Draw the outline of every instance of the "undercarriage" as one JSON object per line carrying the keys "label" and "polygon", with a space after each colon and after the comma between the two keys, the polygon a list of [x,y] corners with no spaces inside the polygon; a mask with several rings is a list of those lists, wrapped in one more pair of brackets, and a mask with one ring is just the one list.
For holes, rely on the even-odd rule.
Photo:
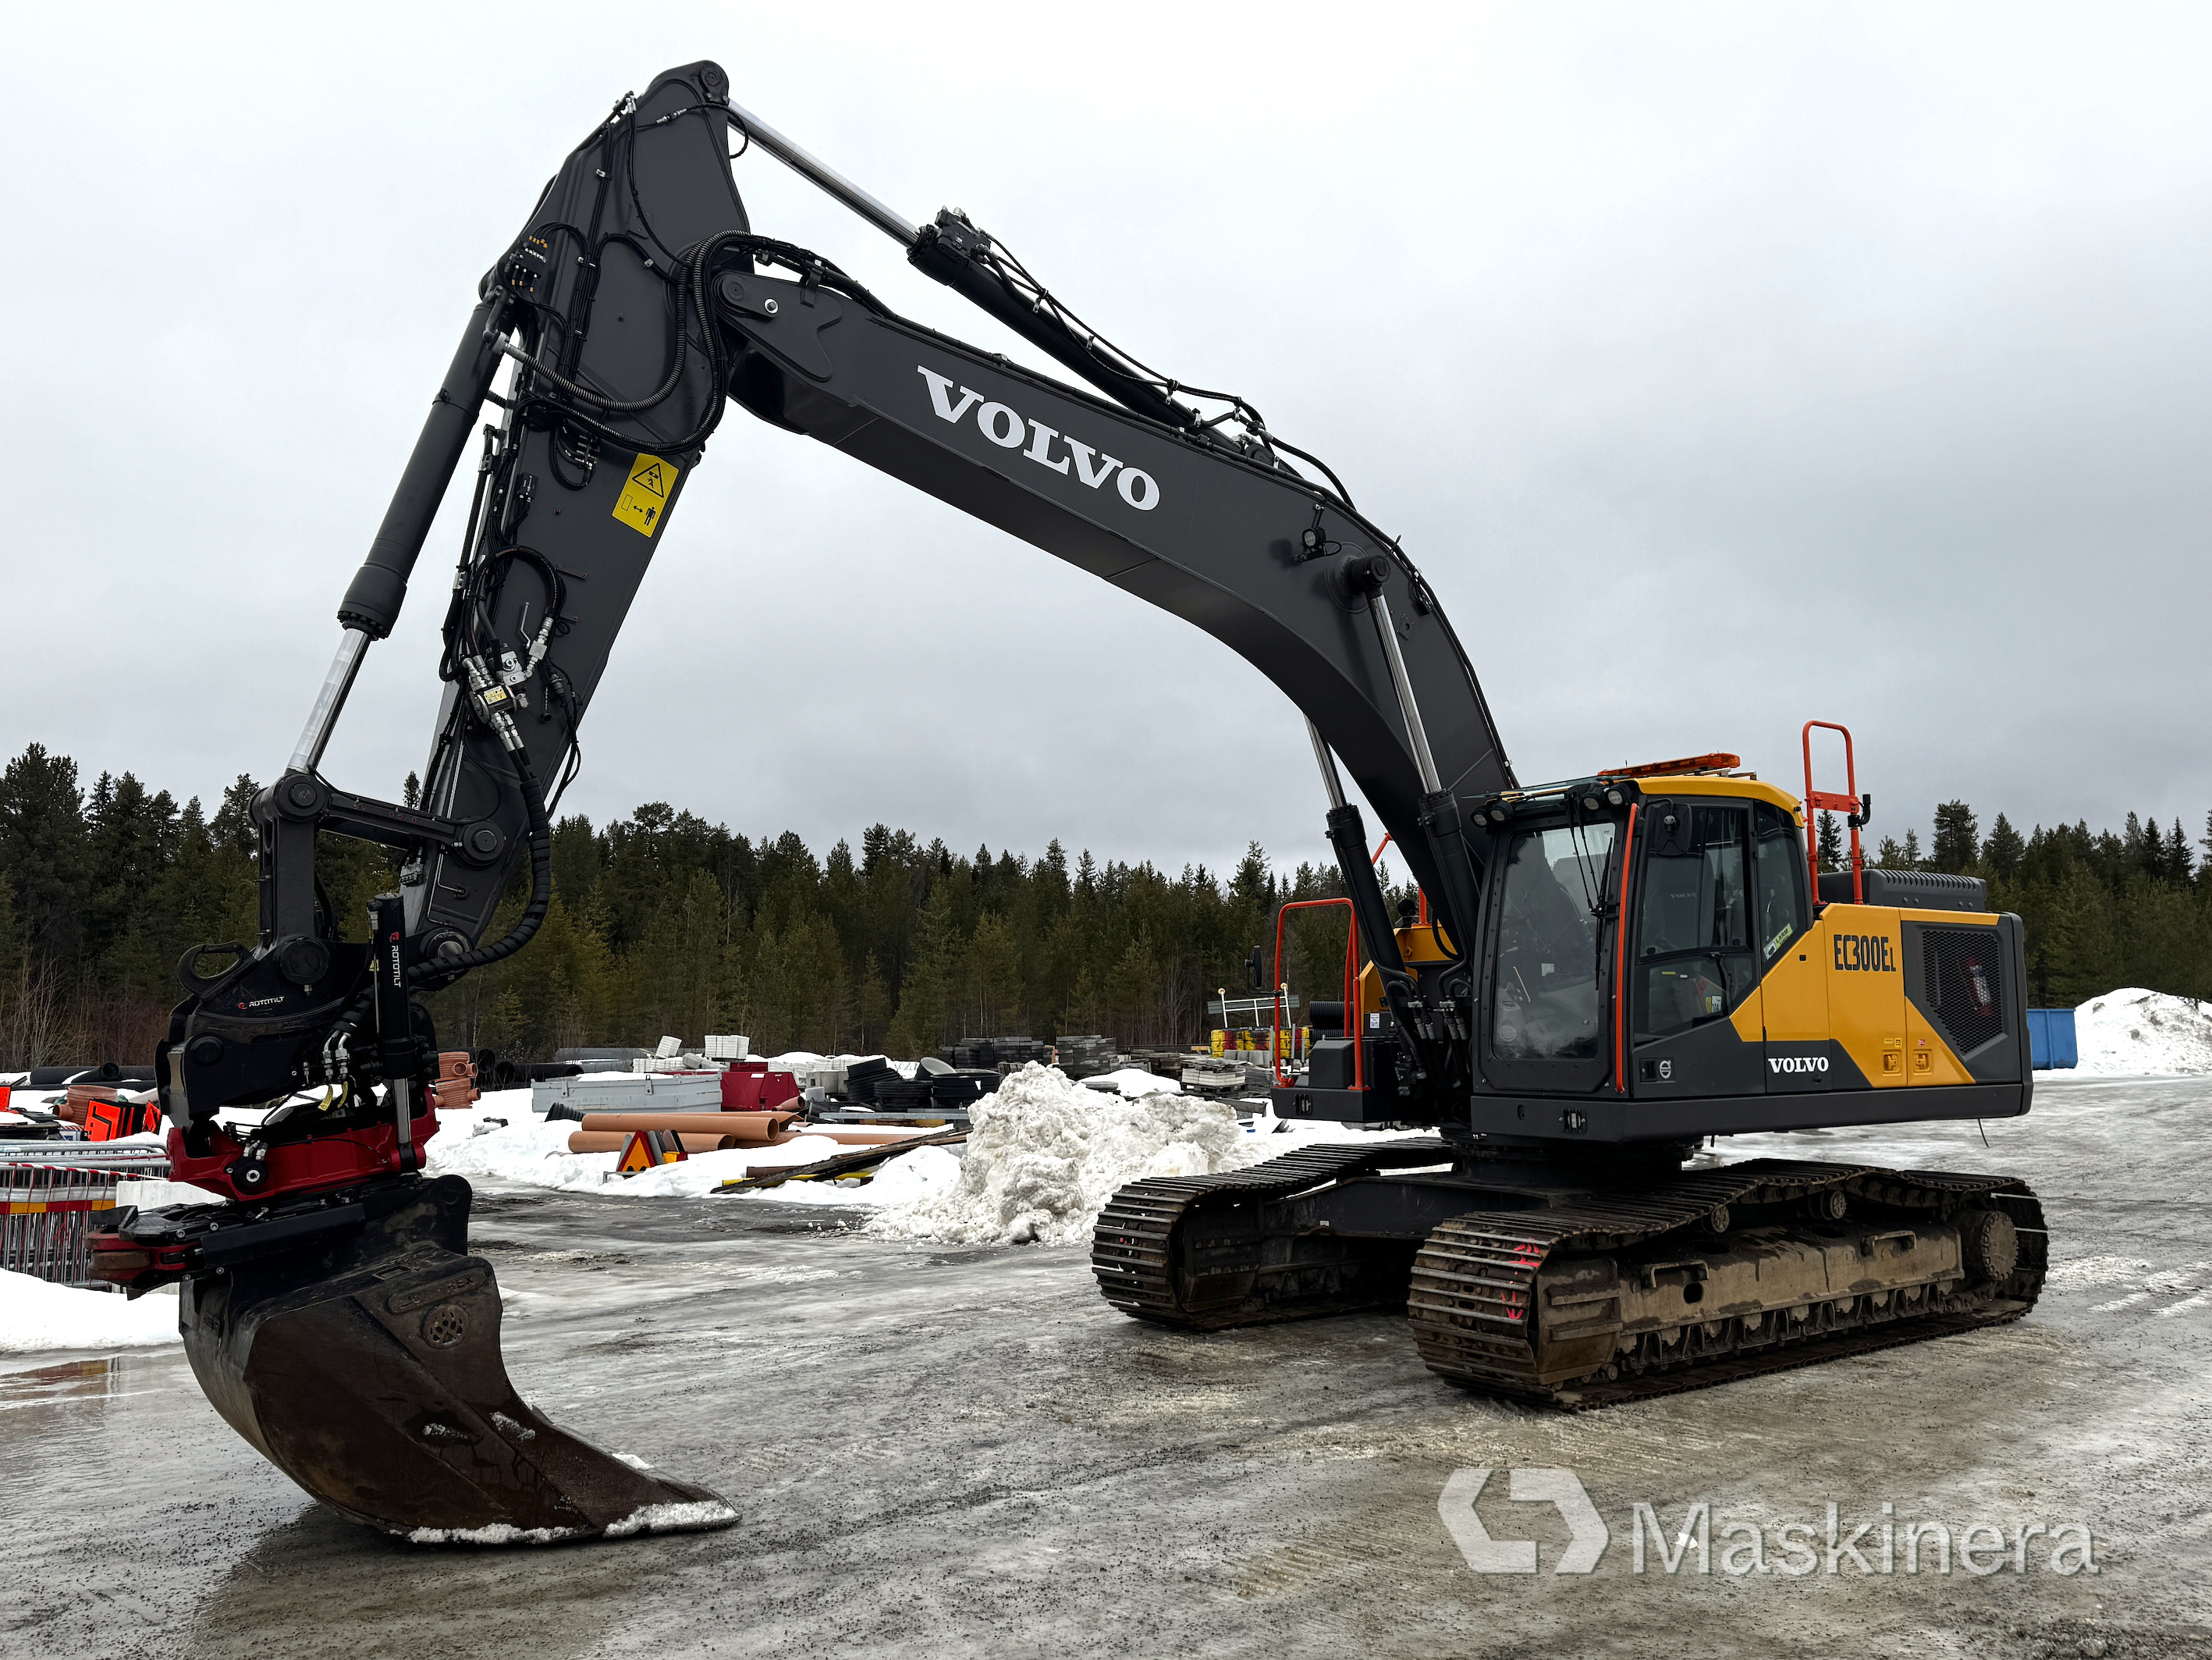
{"label": "undercarriage", "polygon": [[1609,1405],[2020,1318],[2034,1306],[2048,1253],[2040,1205],[2025,1183],[2008,1178],[1772,1159],[1683,1171],[1679,1147],[1571,1162],[1427,1137],[1305,1148],[1245,1171],[1208,1177],[1146,1179],[1123,1188],[1101,1214],[1092,1264],[1107,1301],[1135,1317],[1201,1330],[1402,1304],[1425,1365],[1440,1377],[1476,1391],[1573,1409]]}

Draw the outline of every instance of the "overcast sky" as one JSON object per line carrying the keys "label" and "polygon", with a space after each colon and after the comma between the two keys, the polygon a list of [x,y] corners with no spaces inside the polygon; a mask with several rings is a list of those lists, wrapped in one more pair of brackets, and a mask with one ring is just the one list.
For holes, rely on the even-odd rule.
{"label": "overcast sky", "polygon": [[[1523,780],[1722,748],[1795,787],[1802,720],[1850,723],[1880,833],[1919,826],[1951,795],[2027,824],[2146,812],[2204,830],[2212,386],[2212,15],[2201,7],[1398,7],[661,4],[15,9],[0,82],[11,116],[11,256],[0,266],[8,492],[1,748],[45,745],[185,795],[281,770],[337,636],[334,606],[366,549],[487,267],[519,230],[546,177],[617,96],[678,63],[717,58],[739,100],[917,221],[959,204],[1111,337],[1182,380],[1243,392],[1286,438],[1322,453],[1431,578],[1475,664]],[[599,819],[659,798],[757,835],[794,828],[818,848],[880,819],[952,842],[1221,864],[1256,837],[1281,861],[1323,857],[1321,796],[1297,710],[1224,647],[1071,568],[823,447],[732,413],[688,489],[584,728],[586,771],[565,804]],[[394,637],[374,649],[324,769],[341,787],[386,794],[425,757],[436,701],[435,631],[466,501],[455,487]],[[896,246],[756,153],[736,164],[756,229],[817,247],[916,319],[1033,362],[1038,356],[905,265]]]}

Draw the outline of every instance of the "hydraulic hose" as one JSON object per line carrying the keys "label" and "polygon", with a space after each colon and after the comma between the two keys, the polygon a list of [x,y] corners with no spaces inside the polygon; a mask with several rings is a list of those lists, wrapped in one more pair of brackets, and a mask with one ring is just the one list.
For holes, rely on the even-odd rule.
{"label": "hydraulic hose", "polygon": [[[550,907],[552,888],[550,828],[543,792],[526,751],[512,752],[529,817],[532,881],[532,895],[524,912],[507,934],[493,943],[451,957],[415,963],[405,971],[408,988],[442,989],[471,970],[499,962],[520,951],[538,932]],[[331,1073],[334,1055],[357,1031],[374,1004],[374,986],[361,992],[335,1022],[323,1048],[326,1073]]]}
{"label": "hydraulic hose", "polygon": [[408,977],[410,987],[437,978],[444,984],[474,969],[489,965],[517,952],[536,934],[550,906],[552,887],[550,824],[543,792],[525,750],[512,751],[530,820],[530,846],[532,866],[532,891],[528,905],[512,929],[499,940],[451,958],[418,964],[410,969]]}

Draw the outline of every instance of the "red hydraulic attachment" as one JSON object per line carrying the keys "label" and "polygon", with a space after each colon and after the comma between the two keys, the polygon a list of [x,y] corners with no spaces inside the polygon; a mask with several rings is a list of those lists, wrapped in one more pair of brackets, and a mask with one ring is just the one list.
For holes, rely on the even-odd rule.
{"label": "red hydraulic attachment", "polygon": [[[1856,791],[1851,735],[1847,728],[1838,724],[1809,720],[1802,730],[1806,787],[1802,797],[1807,813],[1808,859],[1814,895],[1817,904],[1819,866],[1816,828],[1818,811],[1842,812],[1847,815],[1850,838],[1850,862],[1854,903],[1863,903],[1860,829],[1865,820],[1865,802]],[[1848,794],[1814,791],[1809,734],[1815,727],[1835,731],[1843,736],[1845,751]]]}
{"label": "red hydraulic attachment", "polygon": [[[211,1189],[237,1202],[253,1202],[293,1193],[341,1189],[401,1170],[395,1125],[382,1122],[267,1147],[256,1183],[242,1180],[250,1169],[239,1163],[246,1148],[229,1130],[219,1125],[208,1128],[209,1154],[198,1158],[186,1152],[184,1132],[172,1128],[167,1137],[172,1180]],[[431,1087],[417,1083],[411,1138],[418,1151],[437,1132],[438,1120]]]}

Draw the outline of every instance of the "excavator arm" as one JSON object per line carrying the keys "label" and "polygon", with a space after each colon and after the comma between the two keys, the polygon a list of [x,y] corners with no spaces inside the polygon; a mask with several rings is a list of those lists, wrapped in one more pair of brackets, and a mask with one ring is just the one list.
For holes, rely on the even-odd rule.
{"label": "excavator arm", "polygon": [[[682,490],[732,400],[762,420],[826,443],[1195,624],[1254,664],[1304,713],[1314,732],[1345,878],[1422,1075],[1458,1073],[1465,998],[1422,996],[1403,966],[1332,756],[1341,762],[1401,848],[1452,940],[1472,940],[1480,863],[1462,826],[1462,806],[1515,782],[1475,675],[1434,593],[1395,542],[1353,509],[1341,489],[1297,470],[1241,399],[1211,418],[1079,325],[990,238],[951,211],[916,228],[729,103],[720,69],[695,64],[621,104],[570,156],[506,255],[489,273],[377,539],[339,609],[343,642],[289,767],[257,806],[264,842],[261,939],[198,994],[168,1046],[172,1115],[188,1133],[228,1104],[371,1076],[404,1060],[369,1052],[362,970],[317,909],[312,857],[319,832],[362,834],[408,848],[402,951],[410,988],[430,988],[521,943],[482,943],[517,860],[533,862],[533,902],[517,932],[526,939],[548,893],[550,806],[577,761],[579,727]],[[419,810],[340,796],[316,768],[367,645],[391,630],[444,490],[488,404],[471,514],[445,624],[445,693]],[[732,134],[775,149],[906,245],[912,260],[1097,384],[1091,394],[902,318],[822,257],[751,233],[722,144]],[[516,368],[505,397],[492,387],[508,361]]]}
{"label": "excavator arm", "polygon": [[[537,1416],[503,1372],[493,1266],[466,1252],[467,1183],[421,1174],[435,1037],[421,997],[526,945],[550,899],[550,818],[579,762],[579,731],[648,565],[729,406],[831,446],[1193,623],[1254,664],[1304,712],[1330,803],[1328,830],[1402,1043],[1402,1086],[1440,1116],[1463,1104],[1471,998],[1467,963],[1404,964],[1340,760],[1400,844],[1451,940],[1474,941],[1481,867],[1461,806],[1515,784],[1474,674],[1427,583],[1322,466],[1275,438],[1243,400],[1179,387],[1102,340],[960,214],[915,227],[729,102],[724,72],[703,62],[670,72],[617,106],[572,153],[486,278],[382,525],[340,608],[341,644],[286,769],[253,803],[260,849],[258,938],[195,951],[179,965],[189,991],[156,1057],[175,1177],[224,1193],[231,1202],[125,1216],[98,1242],[94,1273],[137,1292],[179,1280],[186,1352],[213,1404],[266,1456],[345,1515],[419,1536],[548,1540],[726,1524],[734,1514],[711,1493],[636,1471]],[[368,647],[392,630],[440,503],[472,447],[477,456],[470,512],[442,628],[443,697],[420,803],[383,803],[333,786],[319,763]],[[906,246],[911,259],[1091,385],[1084,392],[899,317],[827,258],[752,231],[730,169],[731,140],[778,155]],[[349,940],[314,872],[324,834],[369,838],[403,854],[399,889],[371,903],[368,941]],[[488,939],[518,861],[530,866],[529,900],[517,920]],[[266,1109],[251,1130],[221,1118],[239,1107]]]}

